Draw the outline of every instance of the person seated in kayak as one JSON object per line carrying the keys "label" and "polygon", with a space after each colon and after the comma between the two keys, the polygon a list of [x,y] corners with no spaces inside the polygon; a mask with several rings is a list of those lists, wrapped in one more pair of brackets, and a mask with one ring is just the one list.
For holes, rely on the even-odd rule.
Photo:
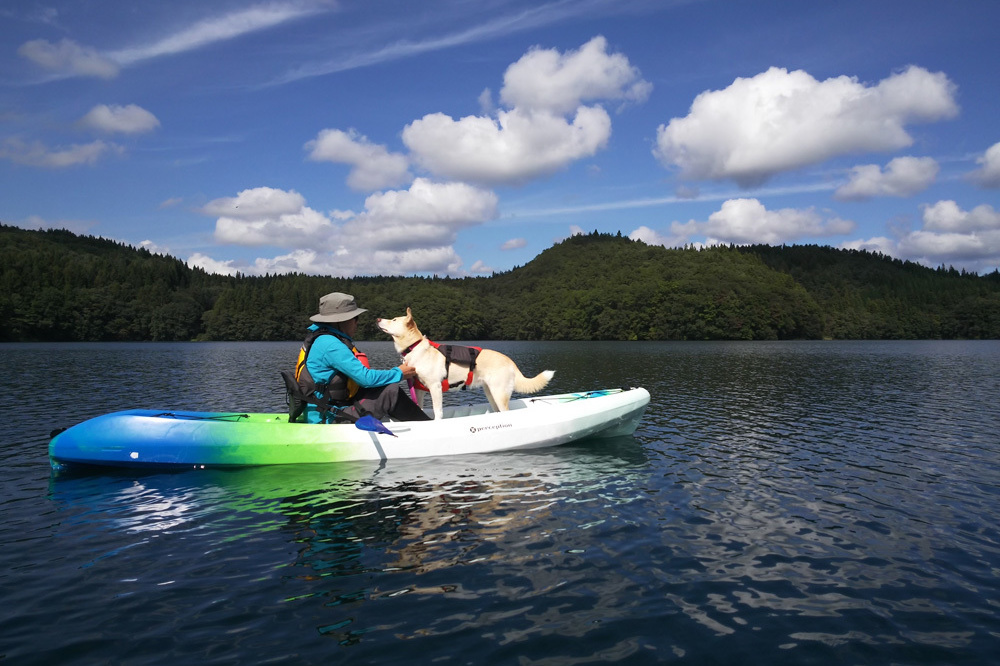
{"label": "person seated in kayak", "polygon": [[353,341],[358,325],[358,316],[368,310],[357,307],[354,296],[333,291],[319,300],[319,312],[309,319],[314,322],[301,349],[294,377],[305,394],[313,397],[305,406],[306,423],[352,422],[368,414],[380,420],[390,417],[399,421],[427,420],[431,419],[410,398],[398,384],[404,379],[414,379],[415,369],[404,363],[397,367],[384,370],[369,369],[366,355],[357,350]]}

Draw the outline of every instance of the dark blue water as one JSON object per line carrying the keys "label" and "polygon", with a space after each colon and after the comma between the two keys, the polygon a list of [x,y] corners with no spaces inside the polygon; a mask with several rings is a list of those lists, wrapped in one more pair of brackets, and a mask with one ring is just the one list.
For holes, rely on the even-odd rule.
{"label": "dark blue water", "polygon": [[[142,474],[54,475],[45,453],[50,430],[117,408],[145,406],[175,409],[282,410],[277,371],[291,363],[297,344],[0,345],[0,516],[0,664],[63,664],[580,664],[604,662],[704,664],[1000,664],[1000,342],[800,343],[496,343],[528,372],[557,370],[550,392],[630,385],[647,386],[653,401],[635,437],[527,452],[407,461]],[[382,367],[396,362],[389,343],[367,344],[365,350]]]}

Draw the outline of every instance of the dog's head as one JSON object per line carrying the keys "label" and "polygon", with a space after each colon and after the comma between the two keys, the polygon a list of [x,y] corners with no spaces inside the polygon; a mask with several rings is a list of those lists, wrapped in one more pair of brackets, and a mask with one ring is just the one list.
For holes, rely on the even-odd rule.
{"label": "dog's head", "polygon": [[377,318],[376,323],[379,329],[393,338],[396,342],[407,342],[422,337],[414,321],[411,309],[408,307],[405,315],[389,319]]}

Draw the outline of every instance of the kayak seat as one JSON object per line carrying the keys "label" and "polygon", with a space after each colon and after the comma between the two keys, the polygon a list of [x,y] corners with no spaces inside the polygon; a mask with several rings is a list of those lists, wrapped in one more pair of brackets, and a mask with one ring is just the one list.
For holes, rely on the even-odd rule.
{"label": "kayak seat", "polygon": [[279,373],[284,382],[286,391],[286,403],[288,406],[288,422],[292,423],[296,422],[304,410],[306,403],[301,397],[301,390],[295,379],[293,371],[289,370],[284,370]]}

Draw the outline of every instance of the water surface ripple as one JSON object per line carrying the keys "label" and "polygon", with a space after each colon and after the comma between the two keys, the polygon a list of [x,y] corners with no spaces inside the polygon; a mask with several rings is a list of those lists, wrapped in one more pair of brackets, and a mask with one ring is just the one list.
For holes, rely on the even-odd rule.
{"label": "water surface ripple", "polygon": [[[111,410],[135,406],[259,410],[283,408],[276,375],[294,354],[296,343],[176,345],[0,345],[0,388],[6,425],[0,456],[0,662],[18,664],[481,663],[576,664],[605,662],[703,664],[977,664],[1000,663],[1000,535],[995,517],[1000,511],[1000,342],[811,343],[488,343],[515,357],[528,374],[555,368],[554,391],[642,384],[654,397],[637,436],[527,452],[419,460],[142,474],[130,473],[51,474],[45,452],[49,430]],[[389,343],[364,344],[377,366],[396,362]],[[64,377],[65,392],[38,391],[35,377]]]}

